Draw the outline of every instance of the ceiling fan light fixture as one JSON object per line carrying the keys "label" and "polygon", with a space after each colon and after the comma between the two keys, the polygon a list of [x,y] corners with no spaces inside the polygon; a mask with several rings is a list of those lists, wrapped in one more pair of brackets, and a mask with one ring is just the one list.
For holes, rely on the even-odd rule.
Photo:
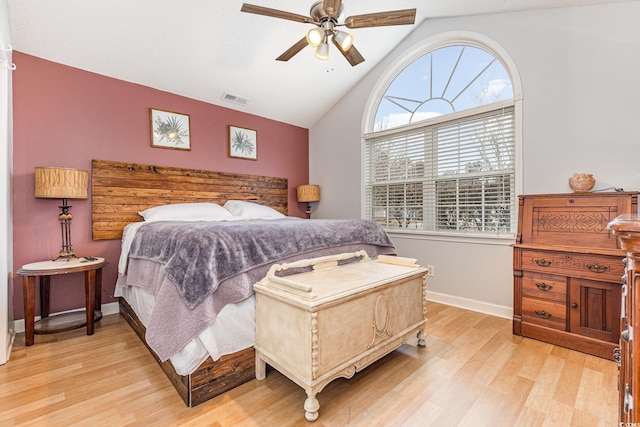
{"label": "ceiling fan light fixture", "polygon": [[325,60],[329,59],[329,48],[328,43],[329,39],[352,66],[356,66],[365,60],[353,44],[354,37],[348,33],[339,31],[335,28],[343,26],[349,29],[368,28],[401,25],[411,25],[415,24],[416,8],[363,14],[349,16],[341,20],[344,10],[343,0],[314,0],[308,16],[276,9],[244,3],[241,8],[241,12],[267,16],[307,24],[312,24],[318,27],[307,32],[306,36],[300,39],[275,59],[279,61],[287,61],[307,46],[315,47],[315,55],[318,59]]}
{"label": "ceiling fan light fixture", "polygon": [[315,57],[320,60],[328,60],[329,58],[329,48],[328,43],[325,41],[319,45],[316,49],[315,53]]}
{"label": "ceiling fan light fixture", "polygon": [[322,43],[324,35],[322,31],[318,28],[311,28],[307,33],[306,38],[309,45],[313,47],[317,47],[318,46]]}
{"label": "ceiling fan light fixture", "polygon": [[352,45],[354,40],[354,36],[352,34],[341,31],[336,30],[335,32],[334,30],[334,38],[342,50],[346,52]]}

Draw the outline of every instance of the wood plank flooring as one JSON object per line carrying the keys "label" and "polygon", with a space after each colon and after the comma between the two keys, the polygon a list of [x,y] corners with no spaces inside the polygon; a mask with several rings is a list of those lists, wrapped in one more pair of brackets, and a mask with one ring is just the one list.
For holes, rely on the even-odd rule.
{"label": "wood plank flooring", "polygon": [[0,426],[9,426],[368,426],[475,426],[607,426],[617,426],[617,367],[614,362],[511,334],[511,324],[508,320],[434,303],[428,303],[427,348],[406,345],[347,380],[338,378],[317,395],[321,405],[319,419],[313,423],[306,422],[302,406],[306,396],[303,390],[276,371],[269,371],[265,382],[252,381],[194,408],[186,407],[142,343],[119,315],[106,316],[97,324],[94,336],[86,336],[84,329],[51,335],[36,335],[36,345],[26,348],[23,334],[18,334],[10,362],[0,367]]}

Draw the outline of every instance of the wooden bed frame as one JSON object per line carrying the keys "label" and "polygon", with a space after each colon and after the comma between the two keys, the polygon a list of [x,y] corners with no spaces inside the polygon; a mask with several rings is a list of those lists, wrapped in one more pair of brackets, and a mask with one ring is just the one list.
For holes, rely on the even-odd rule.
{"label": "wooden bed frame", "polygon": [[288,216],[288,182],[286,178],[279,178],[242,174],[229,173],[98,160],[92,160],[92,232],[93,240],[121,239],[124,227],[130,223],[144,220],[137,212],[155,206],[179,203],[210,202],[222,205],[229,199],[250,201],[269,206]]}
{"label": "wooden bed frame", "polygon": [[[94,240],[121,239],[123,228],[129,223],[143,220],[138,212],[150,207],[167,204],[193,202],[209,202],[222,204],[230,199],[251,201],[269,206],[286,215],[288,211],[288,179],[259,176],[137,164],[111,161],[92,160],[92,234]],[[126,301],[120,297],[120,313],[145,344],[186,404],[190,408],[255,378],[255,353],[253,347],[225,356],[214,362],[210,357],[190,375],[178,375],[169,361],[161,362],[145,341],[145,328]]]}

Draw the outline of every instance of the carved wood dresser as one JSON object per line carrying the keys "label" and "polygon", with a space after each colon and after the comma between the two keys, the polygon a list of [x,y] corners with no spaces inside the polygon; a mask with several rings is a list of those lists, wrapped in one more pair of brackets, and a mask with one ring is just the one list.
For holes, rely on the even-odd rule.
{"label": "carved wood dresser", "polygon": [[637,400],[640,395],[640,345],[635,345],[638,340],[635,336],[640,328],[640,280],[640,218],[636,215],[622,215],[610,223],[609,227],[621,243],[622,249],[626,251],[626,257],[625,261],[626,273],[623,279],[621,322],[620,352],[617,358],[619,369],[619,380],[618,384],[619,398],[619,426],[640,426],[640,412]]}
{"label": "carved wood dresser", "polygon": [[[304,403],[305,417],[309,422],[318,419],[319,402],[315,396],[331,381],[339,377],[351,378],[354,374],[405,343],[411,336],[418,335],[418,345],[425,346],[424,328],[426,309],[426,269],[416,265],[414,259],[380,255],[377,260],[370,260],[364,250],[355,253],[339,255],[273,266],[265,278],[254,285],[256,297],[256,379],[263,380],[266,376],[266,362],[304,389],[308,396]],[[314,267],[311,271],[280,277],[275,273],[305,267]],[[338,262],[356,256],[362,257],[361,261],[344,264]]]}
{"label": "carved wood dresser", "polygon": [[612,235],[607,227],[608,223],[621,214],[637,212],[637,192],[632,192],[525,195],[519,197],[518,232],[513,254],[514,298],[513,333],[566,347],[612,360],[619,340],[622,278],[624,272],[622,260],[624,256],[616,237]]}

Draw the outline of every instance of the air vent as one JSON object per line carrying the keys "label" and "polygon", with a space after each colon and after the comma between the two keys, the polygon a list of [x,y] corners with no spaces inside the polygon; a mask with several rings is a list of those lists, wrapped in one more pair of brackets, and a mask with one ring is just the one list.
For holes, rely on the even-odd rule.
{"label": "air vent", "polygon": [[240,96],[235,95],[228,93],[225,92],[222,98],[223,100],[235,103],[241,105],[247,105],[249,101],[248,99]]}

